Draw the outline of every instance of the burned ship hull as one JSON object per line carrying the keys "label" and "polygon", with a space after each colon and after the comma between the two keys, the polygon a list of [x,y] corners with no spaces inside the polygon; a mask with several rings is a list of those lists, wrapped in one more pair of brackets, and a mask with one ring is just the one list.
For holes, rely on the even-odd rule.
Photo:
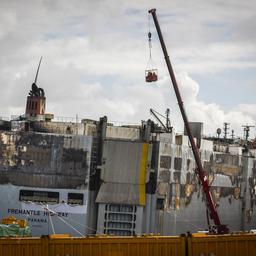
{"label": "burned ship hull", "polygon": [[41,235],[55,233],[69,233],[73,235],[79,235],[87,233],[88,183],[91,152],[92,141],[92,137],[88,136],[51,134],[45,134],[33,132],[3,131],[0,134],[0,149],[1,153],[0,164],[0,192],[1,196],[0,201],[1,208],[0,215],[1,219],[11,215],[17,218],[27,220],[33,235]]}
{"label": "burned ship hull", "polygon": [[[177,134],[173,131],[166,133],[158,129],[152,121],[145,122],[137,126],[113,126],[105,117],[97,121],[85,120],[80,123],[48,122],[33,122],[28,125],[30,131],[26,131],[21,121],[19,131],[15,123],[15,130],[0,131],[0,148],[1,152],[0,167],[1,218],[12,215],[28,220],[33,235],[57,233],[69,233],[76,236],[92,234],[133,235],[147,233],[159,233],[163,235],[173,235],[207,229],[205,201],[203,193],[194,171],[195,164],[192,152],[186,135]],[[228,224],[231,231],[252,229],[256,226],[255,205],[255,174],[256,162],[254,149],[245,149],[239,145],[216,143],[209,139],[203,139],[200,134],[197,139],[200,150],[200,155],[211,186],[211,192],[222,222]]]}

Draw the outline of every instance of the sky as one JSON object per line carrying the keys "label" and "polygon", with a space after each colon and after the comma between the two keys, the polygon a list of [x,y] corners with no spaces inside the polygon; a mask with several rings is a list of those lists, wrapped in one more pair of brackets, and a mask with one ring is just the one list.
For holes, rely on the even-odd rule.
{"label": "sky", "polygon": [[[38,86],[44,88],[46,96],[46,113],[54,113],[56,117],[88,118],[97,120],[105,114],[110,122],[134,124],[152,118],[148,109],[152,108],[163,114],[169,107],[172,126],[178,131],[183,131],[183,124],[154,25],[147,11],[152,8],[156,8],[159,21],[172,64],[177,78],[189,120],[204,122],[204,135],[215,135],[218,127],[223,128],[223,123],[228,122],[238,137],[243,135],[242,125],[255,125],[256,117],[256,35],[255,31],[256,9],[256,0],[214,0],[210,1],[200,0],[163,0],[159,1],[147,0],[116,1],[112,0],[61,0],[29,1],[0,0],[0,116],[5,117],[24,114],[27,95],[34,80],[39,59],[43,56],[37,83]],[[152,33],[152,57],[158,72],[159,80],[155,83],[145,83],[145,72],[149,58],[147,35],[149,28]],[[251,137],[256,136],[255,128],[251,129]]]}

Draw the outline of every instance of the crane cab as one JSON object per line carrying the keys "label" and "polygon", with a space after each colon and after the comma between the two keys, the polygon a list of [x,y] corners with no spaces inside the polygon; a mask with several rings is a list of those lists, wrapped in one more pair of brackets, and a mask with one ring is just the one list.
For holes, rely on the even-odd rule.
{"label": "crane cab", "polygon": [[158,70],[156,69],[147,69],[149,70],[145,70],[145,81],[148,82],[156,82],[158,79]]}

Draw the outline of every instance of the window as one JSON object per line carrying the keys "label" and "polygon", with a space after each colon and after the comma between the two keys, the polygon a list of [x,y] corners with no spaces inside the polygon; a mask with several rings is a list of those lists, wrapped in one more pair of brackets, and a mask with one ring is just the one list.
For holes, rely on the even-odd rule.
{"label": "window", "polygon": [[160,160],[160,168],[170,169],[171,167],[171,157],[169,156],[161,155]]}
{"label": "window", "polygon": [[26,201],[37,202],[54,204],[59,203],[59,193],[57,192],[40,191],[26,190],[20,190],[20,194],[19,199],[21,201]]}
{"label": "window", "polygon": [[83,205],[83,201],[84,195],[80,193],[68,193],[68,204],[81,205]]}
{"label": "window", "polygon": [[159,210],[164,210],[164,199],[162,198],[157,198],[157,202],[156,209]]}
{"label": "window", "polygon": [[182,158],[175,157],[174,160],[174,169],[177,170],[181,170],[182,168]]}

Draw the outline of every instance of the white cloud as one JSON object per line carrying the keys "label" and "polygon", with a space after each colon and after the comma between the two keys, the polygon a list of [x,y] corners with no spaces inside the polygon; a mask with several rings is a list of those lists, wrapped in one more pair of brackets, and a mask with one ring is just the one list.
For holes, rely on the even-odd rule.
{"label": "white cloud", "polygon": [[205,102],[198,99],[199,85],[186,73],[195,74],[217,73],[226,70],[255,68],[256,64],[255,35],[254,31],[255,7],[254,1],[194,1],[122,1],[118,6],[114,0],[94,1],[5,1],[0,2],[0,89],[0,115],[20,114],[24,112],[26,97],[34,78],[38,60],[43,54],[43,60],[37,84],[45,89],[47,100],[47,112],[53,112],[59,116],[73,116],[77,114],[81,117],[96,118],[103,115],[108,115],[110,120],[134,122],[149,118],[149,108],[153,108],[163,113],[167,107],[171,107],[171,118],[180,131],[183,127],[173,90],[170,90],[170,82],[159,43],[153,28],[153,57],[159,68],[159,83],[146,86],[143,76],[148,57],[147,40],[147,9],[156,7],[164,36],[179,80],[183,97],[190,120],[204,121],[206,133],[212,133],[226,121],[231,123],[239,133],[241,124],[255,122],[255,105],[244,102],[228,111],[215,102]]}
{"label": "white cloud", "polygon": [[255,124],[256,117],[255,112],[255,104],[242,104],[235,108],[229,111],[225,111],[221,106],[215,103],[210,103],[208,104],[198,99],[199,85],[185,73],[182,73],[177,76],[178,78],[181,89],[181,93],[184,100],[185,108],[187,112],[190,121],[197,121],[204,122],[204,128],[205,134],[215,135],[217,128],[222,128],[224,122],[230,123],[230,128],[235,130],[235,135],[242,136],[242,125],[247,124]]}
{"label": "white cloud", "polygon": [[[256,104],[240,104],[239,106],[238,104],[237,110],[242,112],[249,116],[251,116],[254,120],[255,122],[256,120]],[[248,124],[250,124],[249,122]],[[251,124],[253,124],[252,122]]]}

